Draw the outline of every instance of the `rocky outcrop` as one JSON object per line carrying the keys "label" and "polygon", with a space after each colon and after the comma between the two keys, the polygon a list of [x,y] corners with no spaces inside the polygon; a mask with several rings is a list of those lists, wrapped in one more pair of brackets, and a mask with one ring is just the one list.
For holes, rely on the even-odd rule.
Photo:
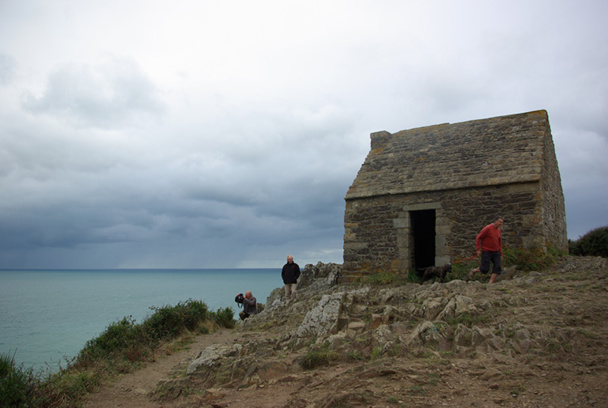
{"label": "rocky outcrop", "polygon": [[[467,282],[456,280],[446,283],[407,284],[388,287],[360,285],[345,286],[337,284],[341,268],[337,265],[306,265],[295,299],[286,300],[280,288],[272,292],[263,311],[238,324],[236,330],[243,333],[242,339],[234,344],[217,344],[209,347],[190,361],[184,362],[184,377],[165,381],[158,387],[164,390],[156,395],[177,395],[174,390],[195,387],[205,390],[208,398],[223,398],[227,389],[277,386],[284,384],[308,388],[313,380],[307,368],[335,363],[360,364],[362,372],[372,377],[408,376],[407,361],[426,356],[484,361],[501,358],[504,364],[520,361],[524,367],[532,360],[542,358],[569,359],[575,344],[587,344],[590,339],[605,338],[604,333],[588,334],[578,328],[589,319],[608,314],[607,302],[591,307],[583,298],[598,299],[590,291],[606,296],[608,266],[604,258],[566,258],[563,263],[544,273],[523,273],[513,270],[507,279],[492,285],[477,281]],[[479,375],[492,382],[501,376],[500,371],[489,371]],[[554,287],[562,298],[558,305],[545,293]],[[604,357],[587,352],[585,358],[606,362]],[[334,403],[351,398],[338,393],[330,399]],[[331,387],[347,387],[347,380],[336,381]],[[324,406],[329,402],[318,401],[315,405],[302,402],[302,406]],[[388,368],[378,369],[374,361],[384,361]],[[585,280],[577,277],[584,270]]]}
{"label": "rocky outcrop", "polygon": [[315,265],[307,264],[302,272],[298,285],[300,289],[305,289],[309,291],[314,291],[316,290],[334,286],[338,284],[342,275],[343,268],[341,264],[330,263],[326,264],[319,262]]}
{"label": "rocky outcrop", "polygon": [[[199,375],[204,372],[221,370],[219,366],[231,360],[229,371],[219,377],[235,381],[255,381],[255,370],[264,370],[263,363],[251,358],[252,354],[271,356],[278,350],[296,351],[326,344],[338,353],[347,353],[352,344],[359,344],[355,354],[366,357],[372,354],[415,352],[423,347],[456,352],[471,348],[495,349],[501,346],[501,341],[491,334],[491,330],[466,325],[480,319],[491,306],[486,300],[474,300],[472,293],[487,290],[487,286],[479,282],[467,282],[455,280],[445,284],[436,283],[423,285],[411,284],[389,288],[339,285],[340,265],[319,263],[304,268],[295,299],[285,299],[281,288],[275,289],[268,298],[263,312],[239,323],[239,330],[257,329],[263,327],[276,332],[276,339],[264,345],[259,343],[210,346],[188,365],[187,375]],[[238,370],[246,365],[249,370]]]}
{"label": "rocky outcrop", "polygon": [[229,357],[234,357],[239,355],[242,348],[242,346],[238,344],[231,345],[215,344],[208,347],[193,361],[189,364],[186,372],[188,376],[193,374],[202,366],[210,368],[218,364],[221,359]]}

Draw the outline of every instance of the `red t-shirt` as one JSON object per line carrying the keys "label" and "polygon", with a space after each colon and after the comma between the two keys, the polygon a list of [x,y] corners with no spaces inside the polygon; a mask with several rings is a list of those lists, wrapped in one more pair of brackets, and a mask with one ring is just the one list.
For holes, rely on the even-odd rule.
{"label": "red t-shirt", "polygon": [[481,248],[482,251],[491,252],[499,251],[502,256],[502,247],[501,230],[493,224],[490,224],[483,228],[476,238],[476,247],[478,251]]}

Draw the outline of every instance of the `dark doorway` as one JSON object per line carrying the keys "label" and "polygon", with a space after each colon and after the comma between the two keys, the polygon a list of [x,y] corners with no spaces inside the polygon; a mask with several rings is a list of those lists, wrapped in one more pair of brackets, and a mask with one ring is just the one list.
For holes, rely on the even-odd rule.
{"label": "dark doorway", "polygon": [[410,214],[412,225],[414,248],[414,266],[416,269],[423,268],[434,265],[435,261],[435,210],[422,210],[420,211],[411,211]]}

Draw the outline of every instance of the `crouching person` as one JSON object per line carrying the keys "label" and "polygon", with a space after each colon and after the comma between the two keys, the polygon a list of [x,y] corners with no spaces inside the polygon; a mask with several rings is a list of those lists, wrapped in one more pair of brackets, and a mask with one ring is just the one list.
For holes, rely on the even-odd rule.
{"label": "crouching person", "polygon": [[255,297],[253,296],[251,291],[246,291],[246,292],[243,298],[243,310],[239,314],[241,320],[244,320],[250,316],[257,313],[257,302]]}

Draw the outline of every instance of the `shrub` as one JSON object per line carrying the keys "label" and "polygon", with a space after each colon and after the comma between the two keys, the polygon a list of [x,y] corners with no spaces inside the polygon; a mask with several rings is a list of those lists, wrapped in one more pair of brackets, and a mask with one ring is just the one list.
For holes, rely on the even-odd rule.
{"label": "shrub", "polygon": [[223,309],[221,308],[218,309],[217,312],[212,312],[209,317],[217,324],[221,327],[230,328],[235,328],[234,311],[229,307]]}
{"label": "shrub", "polygon": [[94,356],[99,356],[102,354],[108,354],[115,351],[124,349],[141,340],[140,332],[139,328],[134,319],[130,316],[119,321],[111,323],[101,335],[87,342],[83,351],[94,352]]}
{"label": "shrub", "polygon": [[569,241],[570,254],[578,256],[595,256],[608,257],[608,226],[604,226],[593,230],[587,233],[575,241]]}
{"label": "shrub", "polygon": [[[121,320],[110,324],[106,330],[99,336],[88,341],[80,352],[75,361],[74,366],[79,369],[84,369],[99,363],[100,360],[123,360],[129,363],[134,363],[140,361],[145,361],[149,356],[153,355],[153,351],[158,345],[158,340],[145,331],[145,328],[130,317],[125,317]],[[130,370],[127,368],[119,369],[125,365],[114,364],[115,371],[125,372]]]}
{"label": "shrub", "polygon": [[170,341],[187,331],[193,331],[197,329],[210,317],[206,306],[203,302],[190,299],[185,302],[180,302],[174,306],[150,307],[155,313],[150,316],[141,324],[137,324],[135,320],[130,316],[109,325],[107,329],[99,336],[87,342],[84,348],[79,354],[76,364],[84,368],[97,359],[120,358],[133,362],[144,361],[162,341]]}
{"label": "shrub", "polygon": [[547,268],[555,264],[560,254],[558,251],[552,248],[543,249],[538,247],[533,248],[505,248],[503,251],[504,265],[517,265],[518,270],[529,271],[539,271]]}
{"label": "shrub", "polygon": [[190,299],[185,302],[180,302],[175,306],[151,307],[150,309],[156,312],[144,322],[144,328],[153,338],[167,340],[173,339],[185,330],[194,331],[203,322],[209,317],[206,304],[200,301]]}
{"label": "shrub", "polygon": [[17,408],[38,406],[37,388],[39,381],[34,375],[31,369],[26,370],[15,365],[14,358],[3,353],[0,357],[0,407],[13,407]]}

